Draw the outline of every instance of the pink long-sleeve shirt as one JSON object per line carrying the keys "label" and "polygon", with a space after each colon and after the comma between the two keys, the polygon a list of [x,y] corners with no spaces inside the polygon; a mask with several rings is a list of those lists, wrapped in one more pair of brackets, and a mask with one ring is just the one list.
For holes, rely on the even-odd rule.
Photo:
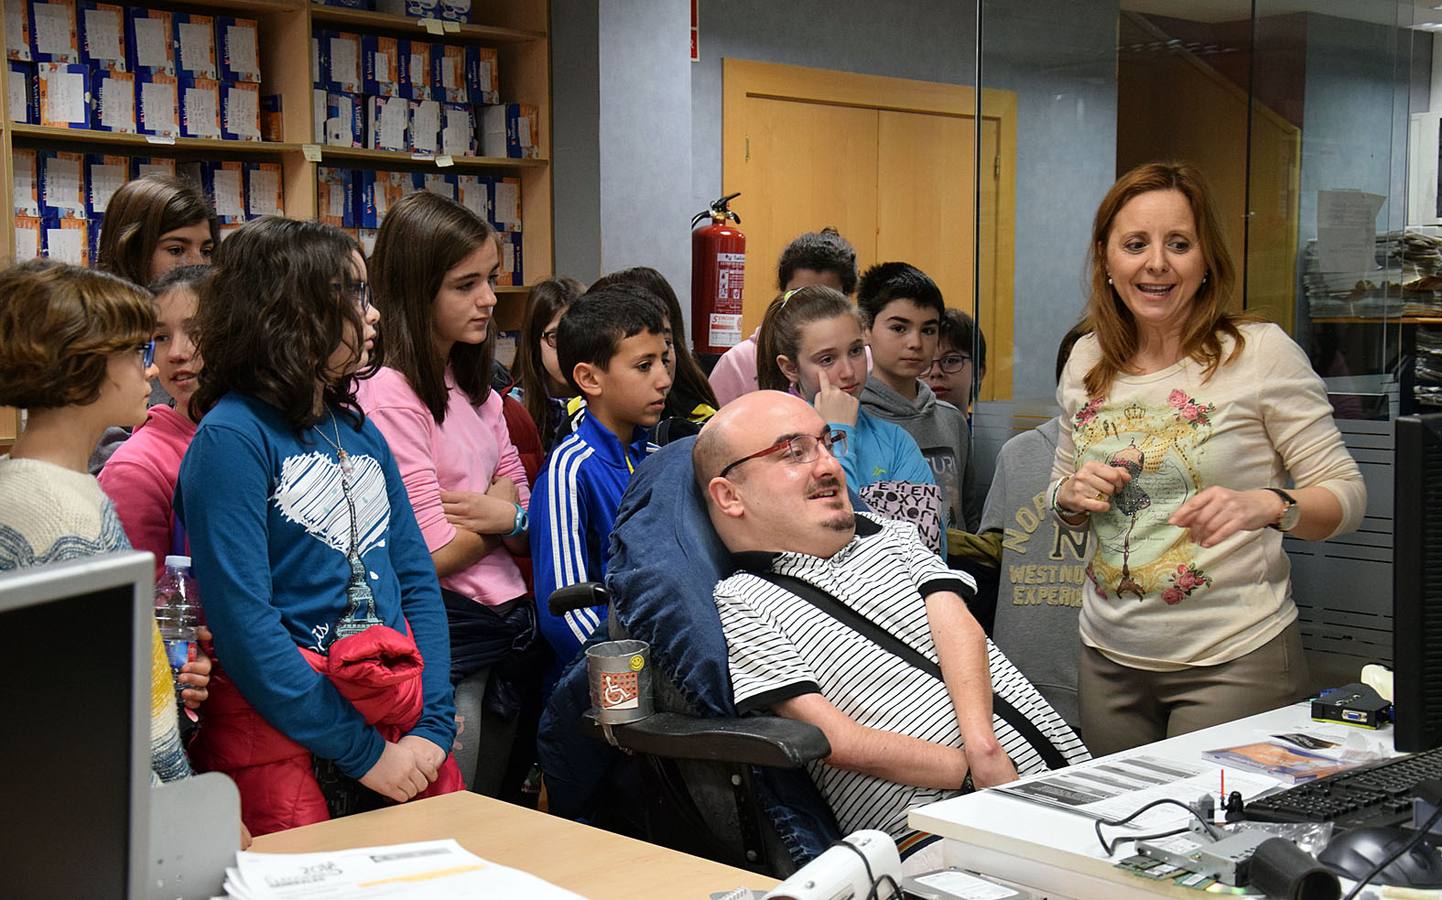
{"label": "pink long-sleeve shirt", "polygon": [[135,549],[152,553],[155,557],[156,578],[163,574],[165,556],[171,553],[173,502],[181,461],[196,431],[196,424],[167,405],[150,407],[145,423],[115,451],[97,477],[102,488],[112,501],[128,538]]}
{"label": "pink long-sleeve shirt", "polygon": [[[444,423],[439,425],[402,374],[386,366],[359,385],[358,398],[367,416],[371,417],[384,436],[394,455],[427,548],[433,553],[453,540],[457,530],[445,517],[440,497],[441,491],[465,491],[485,494],[496,475],[508,477],[516,484],[522,507],[528,507],[530,492],[522,464],[504,423],[501,395],[492,390],[482,404],[474,407],[447,372],[448,403]],[[487,605],[496,605],[523,596],[527,590],[515,561],[504,547],[498,547],[465,569],[439,579],[443,587]]]}

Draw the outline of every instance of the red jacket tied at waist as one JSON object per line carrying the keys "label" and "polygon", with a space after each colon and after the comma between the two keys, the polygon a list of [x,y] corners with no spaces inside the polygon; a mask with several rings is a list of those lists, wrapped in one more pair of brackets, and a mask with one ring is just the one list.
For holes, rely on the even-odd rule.
{"label": "red jacket tied at waist", "polygon": [[[189,752],[200,768],[227,773],[240,790],[243,822],[256,836],[329,819],[325,801],[313,776],[310,751],[278,731],[258,714],[217,664],[212,677],[208,699],[203,708],[204,724]],[[425,665],[412,638],[386,626],[375,625],[358,634],[335,641],[327,656],[298,647],[312,668],[329,678],[336,688],[388,742],[398,741],[418,722],[423,709],[421,674]],[[453,758],[448,754],[436,780],[415,799],[459,791],[465,787]]]}

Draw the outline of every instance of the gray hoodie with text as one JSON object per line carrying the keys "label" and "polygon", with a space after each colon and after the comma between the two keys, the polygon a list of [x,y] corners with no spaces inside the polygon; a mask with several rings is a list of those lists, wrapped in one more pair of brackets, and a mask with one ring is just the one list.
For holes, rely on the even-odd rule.
{"label": "gray hoodie with text", "polygon": [[916,442],[947,499],[950,513],[949,527],[975,533],[980,521],[984,496],[977,484],[970,453],[970,430],[964,414],[952,404],[938,400],[926,382],[917,381],[918,391],[914,401],[907,399],[873,376],[867,380],[859,401],[868,413],[897,425],[906,431]]}

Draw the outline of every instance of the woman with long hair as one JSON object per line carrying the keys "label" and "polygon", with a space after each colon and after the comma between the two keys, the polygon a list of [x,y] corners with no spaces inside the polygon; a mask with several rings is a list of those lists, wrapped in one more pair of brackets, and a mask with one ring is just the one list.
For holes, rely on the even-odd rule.
{"label": "woman with long hair", "polygon": [[1197,170],[1185,163],[1153,163],[1131,170],[1110,189],[1096,213],[1088,256],[1090,334],[1076,342],[1057,391],[1062,414],[1050,495],[1054,513],[1070,528],[1090,528],[1096,541],[1079,622],[1083,646],[1079,688],[1084,739],[1098,756],[1288,704],[1308,692],[1308,671],[1282,543],[1283,533],[1315,541],[1357,528],[1365,506],[1365,486],[1333,420],[1324,385],[1284,330],[1228,311],[1235,300],[1236,277],[1210,193]]}
{"label": "woman with long hair", "polygon": [[216,255],[214,274],[203,284],[195,326],[203,367],[192,407],[201,419],[181,467],[175,510],[185,527],[220,666],[193,753],[205,767],[230,774],[241,792],[242,817],[253,833],[262,834],[461,786],[450,752],[456,730],[445,614],[427,549],[387,442],[356,401],[356,380],[374,370],[375,321],[364,261],[356,242],[336,228],[269,216],[246,224],[228,237]]}
{"label": "woman with long hair", "polygon": [[[386,340],[386,365],[360,386],[359,402],[390,444],[442,589],[452,646],[450,673],[462,729],[457,759],[468,788],[493,796],[499,794],[520,712],[519,705],[499,712],[485,704],[489,682],[508,680],[503,665],[525,652],[536,638],[535,607],[512,553],[527,553],[529,484],[504,420],[501,395],[490,388],[499,244],[492,226],[457,203],[428,191],[403,197],[389,212],[380,230],[371,262],[372,284]],[[517,695],[490,685],[491,697]]]}

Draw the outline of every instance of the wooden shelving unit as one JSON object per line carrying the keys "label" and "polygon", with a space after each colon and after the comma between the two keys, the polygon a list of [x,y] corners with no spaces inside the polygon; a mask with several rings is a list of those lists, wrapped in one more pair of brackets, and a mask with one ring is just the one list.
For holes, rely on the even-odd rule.
{"label": "wooden shelving unit", "polygon": [[[144,136],[10,123],[6,114],[0,127],[0,205],[13,211],[13,149],[25,148],[197,159],[232,159],[278,162],[282,165],[286,215],[307,220],[317,214],[317,166],[407,171],[436,170],[436,161],[403,153],[320,146],[320,162],[306,158],[314,155],[310,37],[316,27],[490,47],[497,50],[501,101],[525,103],[538,109],[540,160],[455,156],[444,172],[517,176],[521,182],[524,275],[527,286],[550,277],[553,270],[552,211],[549,4],[546,0],[476,0],[470,24],[442,23],[292,0],[165,0],[121,5],[156,6],[172,10],[243,16],[258,21],[263,94],[282,96],[282,142],[183,139],[160,143]],[[496,321],[509,330],[520,322],[528,286],[500,288]],[[18,432],[18,414],[0,408],[0,452],[6,449]],[[0,242],[6,262],[14,256],[14,216],[0,217]],[[8,96],[9,66],[0,67],[0,97]]]}

